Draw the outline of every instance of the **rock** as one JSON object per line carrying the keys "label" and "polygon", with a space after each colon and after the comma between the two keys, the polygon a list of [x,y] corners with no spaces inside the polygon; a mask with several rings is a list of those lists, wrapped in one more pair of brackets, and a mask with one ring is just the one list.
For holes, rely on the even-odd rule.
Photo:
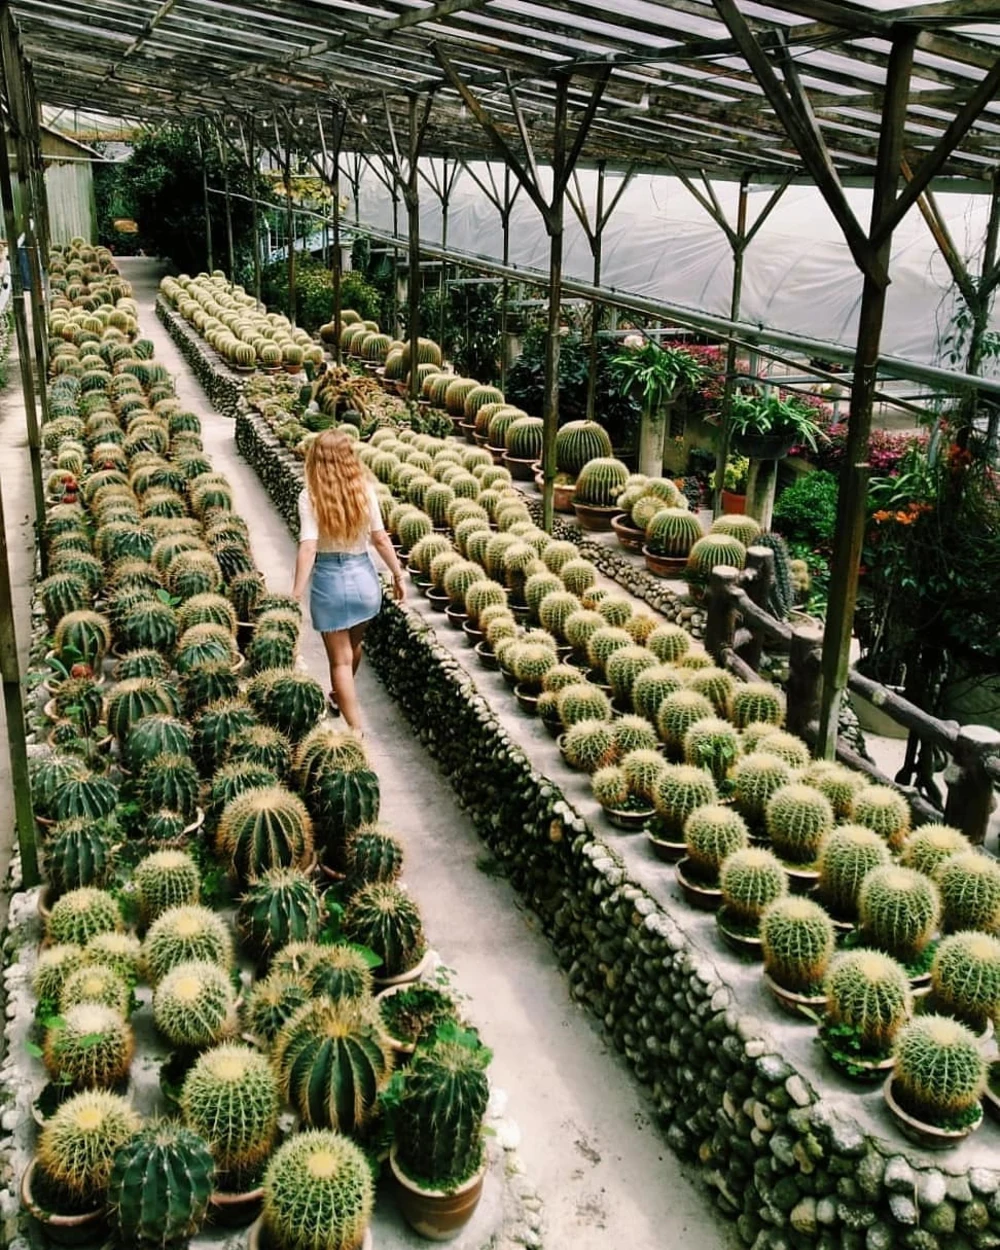
{"label": "rock", "polygon": [[925,1210],[938,1207],[945,1199],[947,1195],[946,1183],[942,1174],[936,1170],[928,1170],[917,1173],[916,1184],[917,1201],[920,1207]]}
{"label": "rock", "polygon": [[870,1150],[859,1162],[856,1175],[859,1188],[864,1197],[872,1201],[876,1200],[880,1195],[886,1165],[883,1156],[876,1151]]}
{"label": "rock", "polygon": [[798,1107],[805,1107],[813,1100],[809,1089],[802,1077],[795,1073],[785,1081],[785,1089],[792,1102]]}
{"label": "rock", "polygon": [[800,1200],[790,1213],[789,1218],[792,1227],[798,1232],[811,1237],[815,1236],[818,1230],[816,1211],[817,1203],[815,1197],[807,1196]]}
{"label": "rock", "polygon": [[972,1200],[960,1208],[958,1215],[958,1227],[965,1234],[980,1233],[988,1228],[990,1220],[990,1213],[986,1204],[980,1200]]}
{"label": "rock", "polygon": [[984,1197],[988,1197],[1000,1190],[1000,1174],[984,1168],[972,1168],[967,1175],[971,1187],[974,1192]]}
{"label": "rock", "polygon": [[909,1162],[905,1157],[897,1155],[890,1158],[887,1162],[883,1178],[884,1187],[891,1193],[912,1193],[916,1182],[915,1174]]}
{"label": "rock", "polygon": [[892,1193],[889,1199],[889,1207],[895,1222],[905,1227],[911,1227],[917,1224],[918,1214],[916,1205],[912,1198],[903,1193]]}
{"label": "rock", "polygon": [[922,1224],[925,1229],[936,1234],[949,1234],[955,1232],[956,1222],[956,1209],[950,1201],[945,1200],[922,1215]]}
{"label": "rock", "polygon": [[879,1221],[871,1226],[866,1232],[865,1243],[865,1250],[892,1250],[896,1243],[895,1232],[889,1224]]}
{"label": "rock", "polygon": [[816,1217],[818,1222],[823,1225],[832,1226],[837,1222],[837,1204],[834,1198],[826,1196],[819,1199],[816,1206]]}

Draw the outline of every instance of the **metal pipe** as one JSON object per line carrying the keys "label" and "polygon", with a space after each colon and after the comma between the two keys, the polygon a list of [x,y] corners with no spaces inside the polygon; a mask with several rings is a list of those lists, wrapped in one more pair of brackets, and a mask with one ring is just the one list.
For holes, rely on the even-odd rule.
{"label": "metal pipe", "polygon": [[337,365],[342,365],[342,356],[340,338],[342,306],[342,263],[340,237],[340,166],[342,139],[345,119],[343,111],[334,107],[333,130],[334,145],[331,190],[333,202],[333,260],[332,273],[333,295],[333,323],[336,330],[334,344],[334,358]]}
{"label": "metal pipe", "polygon": [[502,266],[503,272],[501,292],[500,335],[501,358],[500,363],[500,388],[505,391],[508,371],[508,312],[509,290],[509,229],[512,204],[510,186],[510,166],[504,165],[504,198],[501,213],[502,235]]}
{"label": "metal pipe", "polygon": [[251,114],[250,123],[249,150],[248,161],[251,186],[254,294],[258,305],[261,300],[261,267],[259,221],[259,211],[257,191],[258,177],[256,141],[256,116]]}
{"label": "metal pipe", "polygon": [[210,274],[214,267],[212,228],[211,221],[205,144],[203,140],[203,127],[199,126],[197,133],[199,154],[202,166],[203,201],[205,219],[207,268]]}
{"label": "metal pipe", "polygon": [[[593,261],[593,287],[600,288],[601,279],[603,248],[605,174],[605,167],[602,161],[598,168],[595,223],[590,241]],[[591,335],[589,347],[588,384],[586,407],[586,418],[591,421],[595,420],[599,346],[599,328],[601,312],[601,303],[595,300],[591,305]]]}
{"label": "metal pipe", "polygon": [[418,162],[420,142],[420,130],[418,122],[418,98],[414,93],[409,100],[409,145],[408,180],[405,190],[405,197],[408,216],[408,338],[410,346],[410,364],[408,390],[410,402],[415,405],[420,393],[418,364],[419,360],[420,311],[420,215]]}
{"label": "metal pipe", "polygon": [[[715,517],[721,513],[725,471],[729,453],[730,437],[730,413],[736,380],[737,342],[730,338],[727,348],[725,381],[721,405],[721,418],[716,450],[716,464],[713,497],[713,510]],[[730,239],[733,258],[733,275],[731,293],[730,318],[736,323],[740,314],[746,242],[746,230],[749,188],[749,176],[743,176],[740,181],[735,239]]]}

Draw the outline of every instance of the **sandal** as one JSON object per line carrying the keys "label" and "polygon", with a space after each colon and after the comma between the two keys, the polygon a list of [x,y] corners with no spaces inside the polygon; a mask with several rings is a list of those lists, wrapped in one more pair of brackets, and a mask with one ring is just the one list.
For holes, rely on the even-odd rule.
{"label": "sandal", "polygon": [[327,710],[329,715],[335,718],[340,717],[341,713],[339,706],[336,701],[335,697],[332,692],[327,699]]}

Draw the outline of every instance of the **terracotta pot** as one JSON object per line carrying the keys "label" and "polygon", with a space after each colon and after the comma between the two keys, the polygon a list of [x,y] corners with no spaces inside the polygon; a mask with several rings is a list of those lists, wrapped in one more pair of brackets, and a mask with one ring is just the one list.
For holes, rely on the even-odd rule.
{"label": "terracotta pot", "polygon": [[516,675],[513,670],[507,668],[500,664],[500,669],[501,675],[508,686],[513,690],[518,685],[518,680]]}
{"label": "terracotta pot", "polygon": [[[250,1227],[248,1235],[247,1250],[285,1250],[278,1244],[264,1231],[263,1216],[259,1216]],[[374,1250],[374,1244],[370,1227],[366,1230],[360,1245],[352,1250]]]}
{"label": "terracotta pot", "polygon": [[449,624],[453,629],[457,630],[461,629],[468,618],[468,614],[464,610],[458,609],[451,605],[446,608],[446,615]]}
{"label": "terracotta pot", "polygon": [[610,532],[612,528],[612,518],[618,514],[618,507],[590,505],[578,502],[574,498],[573,510],[582,529],[592,532]]}
{"label": "terracotta pot", "polygon": [[554,739],[558,739],[564,731],[564,727],[557,714],[551,718],[544,716],[540,716],[539,719],[549,736]]}
{"label": "terracotta pot", "polygon": [[646,830],[646,837],[654,853],[661,861],[669,863],[675,863],[686,855],[687,851],[686,843],[670,841],[659,836],[651,830]]}
{"label": "terracotta pot", "polygon": [[252,1223],[259,1216],[263,1198],[263,1188],[259,1187],[242,1193],[231,1193],[215,1189],[210,1197],[209,1223],[217,1227],[242,1228]]}
{"label": "terracotta pot", "polygon": [[485,636],[483,632],[474,626],[468,617],[462,622],[461,626],[467,642],[471,647],[483,641]]}
{"label": "terracotta pot", "polygon": [[724,514],[735,515],[743,515],[746,513],[747,495],[741,494],[723,489],[721,493],[722,506]]}
{"label": "terracotta pot", "polygon": [[611,529],[616,535],[621,546],[630,552],[641,553],[645,544],[645,532],[630,524],[626,513],[619,512],[611,518]]}
{"label": "terracotta pot", "polygon": [[639,810],[625,810],[603,807],[604,815],[613,826],[627,832],[641,832],[655,814],[655,809],[651,808]]}
{"label": "terracotta pot", "polygon": [[509,470],[513,479],[523,481],[531,481],[534,476],[534,460],[517,458],[511,456],[505,451],[501,457],[501,464]]}
{"label": "terracotta pot", "polygon": [[736,952],[758,960],[763,958],[761,939],[757,936],[749,935],[729,926],[726,920],[726,910],[723,904],[716,916],[716,923],[723,940]]}
{"label": "terracotta pot", "polygon": [[[397,1067],[400,1061],[404,1062],[415,1052],[416,1042],[403,1042],[386,1032],[390,1045],[397,1058]],[[386,999],[398,993],[407,991],[410,987],[409,983],[390,986],[377,995],[378,1000]]]}
{"label": "terracotta pot", "polygon": [[784,863],[784,867],[790,890],[794,894],[804,895],[812,893],[816,888],[819,877],[819,870],[798,866],[794,866]]}
{"label": "terracotta pot", "polygon": [[824,1009],[826,1000],[824,994],[813,996],[793,992],[780,985],[766,971],[762,974],[765,985],[783,1011],[792,1016],[814,1022],[816,1015],[821,1015]]}
{"label": "terracotta pot", "polygon": [[[553,506],[555,511],[569,514],[573,514],[573,498],[576,488],[575,484],[555,483],[553,489]],[[544,480],[542,474],[536,470],[534,478],[535,483],[540,492],[544,489]]]}
{"label": "terracotta pot", "polygon": [[35,1200],[33,1185],[37,1164],[37,1159],[32,1159],[22,1175],[20,1189],[21,1204],[43,1227],[47,1239],[59,1245],[99,1244],[107,1234],[107,1207],[100,1207],[88,1212],[71,1215],[63,1215],[43,1209]]}
{"label": "terracotta pot", "polygon": [[664,578],[679,579],[683,577],[687,564],[686,558],[668,557],[651,552],[645,544],[641,548],[647,570],[656,576]]}
{"label": "terracotta pot", "polygon": [[485,1158],[479,1172],[452,1192],[419,1187],[407,1178],[397,1164],[395,1146],[390,1155],[390,1166],[397,1185],[397,1197],[404,1219],[418,1234],[430,1240],[444,1241],[453,1239],[472,1217],[480,1200],[488,1162]]}
{"label": "terracotta pot", "polygon": [[449,597],[445,592],[431,588],[427,593],[426,597],[432,608],[439,612],[444,612],[447,608],[450,602]]}
{"label": "terracotta pot", "polygon": [[373,977],[375,986],[384,988],[407,985],[422,979],[425,974],[432,971],[436,963],[437,955],[433,949],[428,948],[422,957],[412,968],[394,976],[385,978]]}
{"label": "terracotta pot", "polygon": [[485,668],[492,671],[499,671],[499,662],[486,640],[484,639],[475,645],[475,652],[480,661]]}
{"label": "terracotta pot", "polygon": [[537,712],[538,694],[534,694],[523,690],[519,682],[514,688],[514,693],[518,703],[522,710],[531,716],[536,716]]}
{"label": "terracotta pot", "polygon": [[889,1110],[901,1132],[910,1140],[924,1148],[937,1150],[950,1148],[982,1126],[983,1110],[979,1107],[979,1117],[963,1129],[948,1129],[924,1122],[907,1113],[896,1100],[893,1087],[895,1078],[891,1075],[886,1079],[882,1090],[884,1099]]}
{"label": "terracotta pot", "polygon": [[506,452],[505,448],[493,446],[487,442],[485,446],[490,453],[496,466],[502,465]]}
{"label": "terracotta pot", "polygon": [[688,874],[685,869],[690,862],[688,855],[684,855],[676,864],[675,871],[677,881],[687,902],[697,909],[707,911],[717,911],[722,903],[722,892],[720,888],[706,885]]}

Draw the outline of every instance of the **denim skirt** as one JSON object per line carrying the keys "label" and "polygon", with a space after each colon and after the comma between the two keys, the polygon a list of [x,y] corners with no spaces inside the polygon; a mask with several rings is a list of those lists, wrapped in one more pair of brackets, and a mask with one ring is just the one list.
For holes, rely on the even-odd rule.
{"label": "denim skirt", "polygon": [[349,629],[373,618],[379,611],[382,599],[382,587],[369,553],[319,553],[316,558],[312,578],[310,601],[310,609],[313,628],[322,633]]}

